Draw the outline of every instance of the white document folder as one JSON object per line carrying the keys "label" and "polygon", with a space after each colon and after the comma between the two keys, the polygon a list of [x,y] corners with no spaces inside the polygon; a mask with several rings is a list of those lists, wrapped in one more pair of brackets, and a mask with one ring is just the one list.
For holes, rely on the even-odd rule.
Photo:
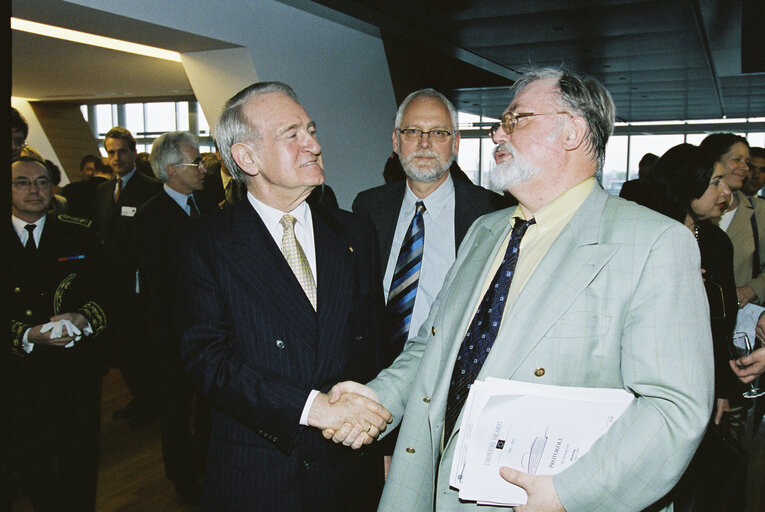
{"label": "white document folder", "polygon": [[460,426],[450,476],[450,485],[458,489],[460,499],[486,504],[505,506],[526,504],[527,495],[521,488],[503,480],[499,474],[499,467],[507,466],[535,475],[554,475],[568,468],[578,460],[627,408],[635,396],[621,389],[562,387],[491,378],[483,382],[476,381],[471,387]]}

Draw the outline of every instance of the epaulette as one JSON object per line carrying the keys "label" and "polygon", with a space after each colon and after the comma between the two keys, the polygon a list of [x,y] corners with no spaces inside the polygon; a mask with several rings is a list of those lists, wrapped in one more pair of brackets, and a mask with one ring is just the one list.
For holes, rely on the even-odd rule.
{"label": "epaulette", "polygon": [[60,214],[57,218],[61,221],[67,223],[78,225],[88,228],[92,227],[92,221],[90,220],[72,216],[64,214]]}

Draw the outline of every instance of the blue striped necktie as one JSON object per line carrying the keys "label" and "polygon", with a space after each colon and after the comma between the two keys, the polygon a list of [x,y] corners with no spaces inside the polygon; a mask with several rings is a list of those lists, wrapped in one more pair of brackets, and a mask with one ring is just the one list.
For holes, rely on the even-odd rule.
{"label": "blue striped necktie", "polygon": [[387,307],[389,318],[390,334],[392,345],[400,353],[408,336],[413,308],[417,292],[419,278],[422,262],[424,239],[424,228],[423,213],[426,207],[422,201],[417,201],[415,213],[406,233],[398,257],[389,292]]}
{"label": "blue striped necktie", "polygon": [[467,397],[469,389],[479,373],[494,343],[501,323],[507,296],[514,274],[519,252],[520,242],[529,226],[535,223],[535,219],[525,221],[516,217],[515,222],[505,255],[477,310],[459,350],[453,371],[447,401],[444,440],[448,439],[454,428],[457,419]]}

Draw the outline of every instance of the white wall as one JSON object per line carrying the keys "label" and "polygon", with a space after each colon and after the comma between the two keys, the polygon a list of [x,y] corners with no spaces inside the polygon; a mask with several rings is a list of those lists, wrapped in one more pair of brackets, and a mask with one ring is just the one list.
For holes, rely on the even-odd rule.
{"label": "white wall", "polygon": [[194,2],[162,0],[69,0],[74,3],[245,46],[249,49],[258,78],[263,81],[280,80],[292,86],[308,112],[317,123],[320,142],[323,146],[327,183],[335,190],[341,207],[349,209],[355,194],[364,189],[383,183],[381,175],[385,162],[391,151],[390,134],[396,107],[395,99],[381,39],[273,0],[218,0],[214,2]]}

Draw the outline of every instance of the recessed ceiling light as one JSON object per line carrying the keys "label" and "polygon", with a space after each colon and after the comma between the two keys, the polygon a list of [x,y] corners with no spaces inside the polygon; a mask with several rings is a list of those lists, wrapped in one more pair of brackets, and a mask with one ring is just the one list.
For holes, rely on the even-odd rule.
{"label": "recessed ceiling light", "polygon": [[172,61],[181,62],[180,53],[140,44],[73,30],[11,17],[11,29],[89,45]]}

